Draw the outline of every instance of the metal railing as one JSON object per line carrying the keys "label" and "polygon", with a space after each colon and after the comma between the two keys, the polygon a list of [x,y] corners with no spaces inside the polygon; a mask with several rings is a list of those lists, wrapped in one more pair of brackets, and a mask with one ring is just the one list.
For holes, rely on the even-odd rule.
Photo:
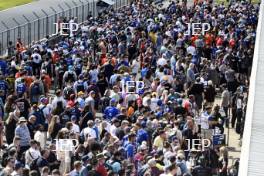
{"label": "metal railing", "polygon": [[[57,23],[60,17],[63,17],[69,19],[72,17],[77,17],[77,21],[79,24],[84,22],[87,18],[90,13],[94,17],[96,17],[98,13],[96,4],[99,0],[91,0],[87,1],[83,0],[79,0],[78,4],[72,0],[75,6],[71,6],[65,2],[65,4],[68,8],[67,10],[60,5],[58,6],[61,11],[57,11],[52,7],[49,8],[54,12],[51,16],[43,9],[41,10],[43,14],[41,15],[37,14],[36,12],[32,11],[32,15],[37,20],[31,21],[24,15],[22,15],[26,22],[27,23],[21,24],[14,18],[12,20],[18,25],[14,28],[10,28],[1,20],[0,25],[3,25],[7,30],[0,32],[0,55],[3,55],[7,52],[8,44],[11,40],[13,46],[15,45],[17,38],[20,38],[22,42],[25,46],[29,46],[34,41],[38,41],[46,37],[56,33],[56,28],[54,23]],[[114,0],[115,4],[113,5],[116,9],[129,4],[129,0]],[[44,18],[43,15],[44,14]]]}

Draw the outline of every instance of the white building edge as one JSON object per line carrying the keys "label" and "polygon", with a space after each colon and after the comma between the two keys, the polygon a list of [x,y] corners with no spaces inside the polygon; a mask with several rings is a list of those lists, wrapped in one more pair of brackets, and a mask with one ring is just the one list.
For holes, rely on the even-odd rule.
{"label": "white building edge", "polygon": [[246,118],[243,139],[242,147],[241,152],[239,172],[239,176],[264,176],[264,3],[262,0],[260,7],[259,17],[257,29],[257,34],[255,43],[254,56],[251,76],[250,81],[249,94],[247,106]]}

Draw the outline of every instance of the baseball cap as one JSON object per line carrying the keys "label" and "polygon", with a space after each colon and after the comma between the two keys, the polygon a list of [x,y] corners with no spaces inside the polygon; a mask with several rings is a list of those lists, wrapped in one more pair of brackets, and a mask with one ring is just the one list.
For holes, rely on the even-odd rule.
{"label": "baseball cap", "polygon": [[71,118],[71,120],[77,120],[77,119],[76,115],[72,115]]}
{"label": "baseball cap", "polygon": [[17,170],[24,167],[22,163],[20,162],[16,162],[15,164],[15,168],[14,166],[15,170]]}
{"label": "baseball cap", "polygon": [[77,96],[84,95],[84,92],[83,91],[79,91],[78,94],[79,95]]}

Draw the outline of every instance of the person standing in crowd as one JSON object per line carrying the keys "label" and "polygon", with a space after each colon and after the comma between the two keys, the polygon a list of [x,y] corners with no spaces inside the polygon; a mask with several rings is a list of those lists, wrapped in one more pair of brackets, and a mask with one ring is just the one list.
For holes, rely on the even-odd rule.
{"label": "person standing in crowd", "polygon": [[20,154],[21,154],[27,150],[30,146],[30,133],[28,128],[26,124],[27,124],[27,119],[26,121],[25,117],[20,117],[18,123],[18,124],[15,130],[15,136],[18,136],[20,139],[21,140],[20,145]]}
{"label": "person standing in crowd", "polygon": [[210,79],[208,82],[208,85],[205,89],[204,94],[204,98],[206,102],[206,104],[211,105],[209,106],[213,106],[214,101],[215,103],[215,98],[216,94],[217,94],[214,86],[212,81]]}

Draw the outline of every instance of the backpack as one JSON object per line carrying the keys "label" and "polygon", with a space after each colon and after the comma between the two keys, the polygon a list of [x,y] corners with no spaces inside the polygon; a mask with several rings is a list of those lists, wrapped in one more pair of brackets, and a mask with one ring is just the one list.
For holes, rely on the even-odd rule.
{"label": "backpack", "polygon": [[5,96],[7,87],[7,85],[6,81],[1,81],[0,84],[0,96]]}
{"label": "backpack", "polygon": [[39,83],[34,83],[32,86],[31,91],[31,95],[39,95],[40,93],[41,92]]}
{"label": "backpack", "polygon": [[59,76],[59,80],[60,78],[62,81],[63,77],[63,76],[65,72],[63,68],[61,66],[58,71]]}
{"label": "backpack", "polygon": [[69,72],[68,71],[67,76],[65,80],[65,82],[73,82],[74,80],[74,73],[73,72]]}
{"label": "backpack", "polygon": [[65,91],[64,89],[64,93],[65,99],[69,100],[67,99],[69,99],[71,94],[74,94],[74,91],[72,87],[66,87]]}
{"label": "backpack", "polygon": [[39,157],[35,159],[31,162],[29,168],[30,166],[30,170],[34,170],[38,171],[38,167],[37,162],[39,158]]}
{"label": "backpack", "polygon": [[85,91],[84,87],[84,83],[83,82],[79,82],[78,80],[76,87],[76,89],[77,93],[81,91],[84,92]]}

